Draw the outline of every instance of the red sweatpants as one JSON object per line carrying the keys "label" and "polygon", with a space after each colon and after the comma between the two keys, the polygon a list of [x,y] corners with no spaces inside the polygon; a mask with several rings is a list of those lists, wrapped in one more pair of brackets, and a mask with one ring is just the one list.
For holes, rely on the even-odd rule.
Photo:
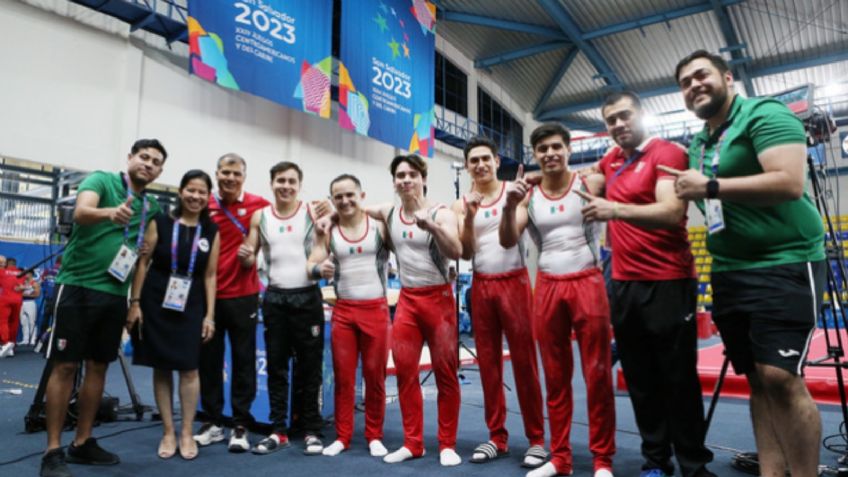
{"label": "red sweatpants", "polygon": [[365,437],[368,442],[375,439],[382,439],[386,397],[385,388],[386,368],[388,356],[389,324],[389,311],[385,297],[371,300],[338,300],[333,310],[331,335],[335,384],[334,396],[335,400],[335,426],[338,440],[348,448],[352,437],[354,425],[355,383],[357,362],[360,352],[362,356],[362,372],[365,385]]}
{"label": "red sweatpants", "polygon": [[20,320],[20,314],[22,305],[22,301],[13,302],[5,301],[0,301],[0,345],[8,343],[16,343]]}
{"label": "red sweatpants", "polygon": [[506,407],[503,386],[503,335],[507,340],[514,373],[515,385],[524,425],[525,434],[531,445],[544,445],[544,420],[535,344],[531,324],[531,288],[527,270],[523,268],[511,272],[496,274],[474,273],[471,296],[472,321],[484,398],[485,419],[490,432],[490,439],[501,450],[507,449],[508,433],[505,427]]}
{"label": "red sweatpants", "polygon": [[402,288],[396,310],[392,331],[392,353],[396,368],[400,405],[404,430],[404,446],[410,450],[414,456],[420,456],[424,453],[423,438],[423,400],[419,380],[419,365],[423,342],[427,341],[438,391],[438,432],[439,450],[455,447],[460,404],[460,390],[457,374],[458,364],[457,331],[454,299],[450,284],[413,288]]}
{"label": "red sweatpants", "polygon": [[615,408],[612,387],[610,342],[611,338],[609,306],[601,270],[593,268],[576,273],[564,275],[552,275],[539,272],[537,276],[534,306],[534,334],[539,343],[545,375],[548,413],[550,424],[552,461],[558,473],[567,474],[572,471],[572,455],[570,443],[570,434],[573,406],[572,386],[573,362],[571,343],[572,328],[576,335],[580,353],[583,374],[586,385],[590,436],[589,448],[593,455],[594,469],[612,468],[612,458],[615,452]]}

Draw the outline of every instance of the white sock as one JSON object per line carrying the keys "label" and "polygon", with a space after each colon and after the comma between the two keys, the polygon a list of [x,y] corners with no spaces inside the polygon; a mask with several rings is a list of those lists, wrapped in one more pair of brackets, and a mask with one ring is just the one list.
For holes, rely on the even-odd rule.
{"label": "white sock", "polygon": [[387,455],[388,451],[381,441],[376,439],[369,442],[369,448],[371,456],[376,457],[383,457]]}
{"label": "white sock", "polygon": [[553,463],[549,462],[540,467],[531,471],[527,473],[525,477],[553,477],[558,475],[557,471]]}
{"label": "white sock", "polygon": [[337,440],[322,450],[322,454],[326,456],[335,456],[344,451],[345,447],[341,441]]}
{"label": "white sock", "polygon": [[402,447],[397,450],[393,452],[386,455],[383,459],[383,461],[390,464],[399,463],[412,458],[413,456],[412,452],[406,447]]}
{"label": "white sock", "polygon": [[[486,454],[485,454],[481,452],[474,452],[472,455],[472,459],[482,459],[486,457]],[[497,448],[496,444],[493,441],[489,440],[488,443]]]}
{"label": "white sock", "polygon": [[445,448],[440,453],[440,462],[442,466],[455,466],[461,464],[462,460],[460,456],[456,453],[454,449],[450,448]]}
{"label": "white sock", "polygon": [[613,474],[611,470],[606,468],[601,468],[603,469],[599,469],[594,473],[594,477],[613,477]]}

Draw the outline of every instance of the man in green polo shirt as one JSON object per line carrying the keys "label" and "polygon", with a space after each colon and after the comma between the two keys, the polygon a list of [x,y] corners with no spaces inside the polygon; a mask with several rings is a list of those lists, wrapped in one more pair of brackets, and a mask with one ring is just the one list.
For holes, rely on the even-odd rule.
{"label": "man in green polo shirt", "polygon": [[726,62],[721,57],[699,49],[679,62],[675,74],[687,107],[706,122],[703,130],[694,137],[689,150],[689,170],[662,169],[677,176],[674,187],[679,198],[695,201],[706,216],[708,232],[707,247],[713,257],[712,285],[714,298],[713,317],[721,333],[728,356],[737,374],[745,373],[751,388],[751,412],[759,458],[761,476],[783,476],[788,469],[793,477],[816,477],[821,426],[819,413],[803,381],[802,370],[822,299],[826,268],[822,219],[805,191],[806,138],[802,123],[784,104],[769,98],[746,99],[735,94],[733,77]]}
{"label": "man in green polo shirt", "polygon": [[63,265],[56,280],[58,285],[53,328],[47,353],[52,368],[46,391],[47,450],[42,459],[40,477],[70,477],[60,439],[79,362],[85,361],[85,373],[78,400],[78,416],[75,439],[68,447],[67,461],[80,464],[109,465],[119,463],[118,456],[101,448],[90,433],[102,396],[108,363],[116,359],[127,312],[127,292],[131,281],[129,277],[137,259],[146,226],[161,209],[155,199],[145,195],[145,188],[161,174],[167,153],[157,139],[142,139],[135,142],[128,156],[126,173],[95,171],[79,185],[74,214],[75,225],[63,256]]}

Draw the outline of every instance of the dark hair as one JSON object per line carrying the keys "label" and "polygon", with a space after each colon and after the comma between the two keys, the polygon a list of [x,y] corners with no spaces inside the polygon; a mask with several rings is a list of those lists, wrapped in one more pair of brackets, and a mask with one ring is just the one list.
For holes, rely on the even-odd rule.
{"label": "dark hair", "polygon": [[298,165],[292,162],[286,161],[281,161],[274,165],[270,170],[270,178],[272,182],[277,175],[288,170],[295,170],[297,173],[299,182],[302,182],[303,178],[303,174],[302,171]]}
{"label": "dark hair", "polygon": [[707,58],[713,66],[716,67],[721,74],[728,72],[730,68],[727,62],[720,55],[714,54],[702,49],[693,52],[679,61],[675,69],[675,81],[679,83],[679,76],[682,69],[687,65],[693,61],[700,58]]}
{"label": "dark hair", "polygon": [[464,157],[467,162],[468,159],[468,155],[472,149],[483,146],[487,147],[491,150],[493,157],[498,155],[498,147],[493,140],[488,137],[484,136],[476,136],[469,139],[466,144],[463,151]]}
{"label": "dark hair", "polygon": [[617,91],[619,92],[614,92],[606,96],[601,106],[602,115],[605,108],[619,102],[623,99],[628,98],[637,110],[641,110],[642,106],[641,101],[639,97],[635,92],[631,91]]}
{"label": "dark hair", "polygon": [[[183,176],[180,182],[179,189],[181,191],[187,186],[189,182],[195,179],[203,179],[208,187],[209,194],[211,200],[212,190],[212,179],[207,173],[199,169],[193,169],[186,172]],[[171,213],[172,217],[177,218],[181,217],[183,210],[181,199],[178,199],[174,208]],[[199,220],[204,226],[211,220],[209,216],[208,204],[200,213]]]}
{"label": "dark hair", "polygon": [[330,193],[332,196],[332,189],[335,183],[340,182],[344,180],[349,180],[353,182],[356,186],[358,188],[361,190],[361,183],[359,179],[353,175],[345,173],[338,176],[331,181],[329,187]]}
{"label": "dark hair", "polygon": [[390,171],[393,177],[395,176],[396,170],[401,163],[404,162],[408,163],[411,167],[419,172],[423,178],[427,178],[427,173],[428,167],[426,162],[419,156],[415,154],[411,154],[407,155],[401,155],[395,156],[390,165]]}
{"label": "dark hair", "polygon": [[531,145],[534,149],[537,144],[543,140],[552,136],[557,135],[561,136],[566,146],[570,144],[570,133],[568,129],[557,123],[546,123],[533,130],[530,137]]}
{"label": "dark hair", "polygon": [[168,154],[164,147],[158,139],[139,139],[134,142],[131,148],[130,154],[134,155],[143,149],[152,148],[157,150],[161,153],[163,157],[163,161],[167,159]]}
{"label": "dark hair", "polygon": [[6,260],[7,267],[8,267],[10,263],[14,263],[16,266],[17,262],[16,258],[12,257],[7,257]]}
{"label": "dark hair", "polygon": [[246,162],[243,157],[236,153],[226,153],[219,158],[216,165],[216,170],[221,168],[222,165],[226,164],[230,164],[238,162],[242,165],[244,170],[246,171]]}

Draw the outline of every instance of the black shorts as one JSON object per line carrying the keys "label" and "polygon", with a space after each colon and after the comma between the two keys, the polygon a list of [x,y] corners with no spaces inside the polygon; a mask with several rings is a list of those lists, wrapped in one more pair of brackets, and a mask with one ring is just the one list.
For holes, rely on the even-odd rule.
{"label": "black shorts", "polygon": [[711,278],[713,293],[713,320],[718,328],[728,356],[737,374],[744,374],[754,370],[754,363],[765,364],[781,368],[795,375],[800,375],[809,348],[809,344],[821,306],[827,266],[825,261],[798,263],[753,269],[713,273]]}
{"label": "black shorts", "polygon": [[117,357],[128,309],[127,298],[83,287],[63,284],[59,286],[54,311],[53,329],[47,353],[48,359],[63,362],[77,362],[85,360],[91,360],[104,363],[114,361]]}

